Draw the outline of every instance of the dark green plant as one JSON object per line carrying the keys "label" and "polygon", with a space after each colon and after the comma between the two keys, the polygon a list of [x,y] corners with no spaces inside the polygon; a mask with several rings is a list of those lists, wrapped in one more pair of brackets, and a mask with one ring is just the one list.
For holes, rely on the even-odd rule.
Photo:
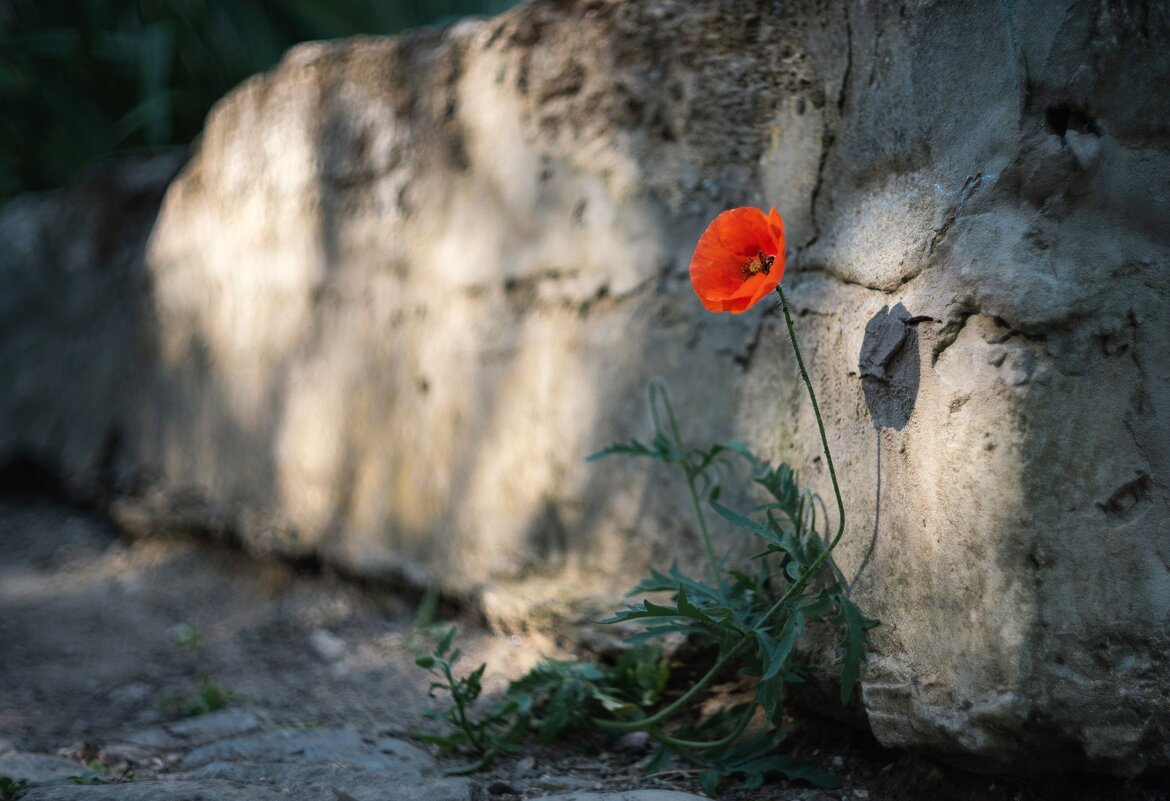
{"label": "dark green plant", "polygon": [[477,712],[473,709],[481,695],[485,663],[460,679],[453,670],[462,653],[452,647],[456,629],[450,626],[428,654],[418,656],[415,663],[435,676],[428,692],[433,699],[439,692],[450,697],[451,705],[443,710],[428,710],[428,716],[445,724],[445,731],[420,735],[423,740],[437,746],[445,753],[468,751],[479,757],[472,763],[449,771],[457,774],[473,772],[487,766],[500,754],[521,752],[523,743],[529,736],[544,744],[552,741],[565,731],[581,732],[596,714],[631,716],[640,707],[657,703],[670,673],[659,649],[643,647],[623,652],[615,664],[606,667],[594,661],[544,660],[521,679],[511,682],[501,698],[484,710]]}
{"label": "dark green plant", "polygon": [[[702,449],[684,446],[665,386],[652,384],[650,398],[655,435],[649,447],[635,440],[607,448],[591,459],[618,454],[642,456],[679,467],[692,491],[728,523],[759,538],[762,548],[752,559],[751,569],[722,571],[708,580],[691,577],[674,565],[665,573],[655,570],[630,595],[669,593],[669,601],[644,600],[630,605],[602,623],[641,621],[645,630],[630,639],[643,642],[677,632],[714,654],[712,667],[670,704],[656,712],[624,721],[594,719],[595,726],[610,731],[646,731],[661,744],[664,757],[677,756],[704,769],[699,778],[710,793],[724,777],[739,774],[752,786],[770,772],[823,785],[833,784],[831,777],[776,753],[785,735],[783,702],[789,685],[806,682],[805,670],[794,658],[796,642],[811,624],[829,625],[839,632],[841,657],[840,698],[846,704],[852,696],[865,653],[866,630],[876,624],[859,611],[825,562],[835,542],[817,528],[816,499],[798,485],[796,473],[787,465],[771,466],[736,442]],[[739,453],[753,468],[752,482],[766,492],[767,500],[744,514],[718,501],[722,480],[714,454]],[[707,722],[677,720],[717,678],[747,678],[754,686],[752,699]],[[700,503],[696,505],[702,537],[709,538]]]}
{"label": "dark green plant", "polygon": [[515,0],[253,0],[9,0],[0,6],[0,199],[18,192],[63,185],[73,179],[79,170],[114,153],[147,152],[189,143],[200,132],[209,107],[242,79],[272,67],[288,47],[300,41],[341,37],[363,33],[386,34],[471,13],[497,13]]}
{"label": "dark green plant", "polygon": [[86,771],[79,775],[72,775],[66,778],[72,783],[79,785],[92,785],[105,783],[106,779],[107,771],[106,767],[99,760],[91,760],[87,765]]}
{"label": "dark green plant", "polygon": [[[805,683],[808,673],[795,657],[798,641],[811,624],[826,626],[837,632],[840,656],[840,697],[843,704],[851,700],[865,656],[867,630],[877,624],[858,610],[828,559],[845,532],[845,509],[817,400],[795,338],[787,298],[776,285],[799,371],[811,401],[837,506],[838,524],[835,533],[817,528],[818,499],[798,484],[796,473],[788,465],[770,466],[739,443],[721,443],[700,449],[684,443],[665,384],[653,381],[648,394],[654,434],[648,445],[638,440],[615,444],[592,456],[592,460],[618,455],[648,458],[678,468],[686,481],[707,559],[708,576],[690,577],[675,564],[665,573],[655,570],[629,594],[644,597],[601,623],[639,623],[644,629],[629,639],[641,643],[679,635],[709,657],[707,671],[671,696],[659,689],[649,697],[611,691],[616,673],[591,663],[547,663],[512,685],[502,701],[477,718],[471,710],[482,689],[483,665],[461,680],[451,670],[459,652],[447,657],[454,634],[448,631],[432,654],[418,661],[440,679],[431,688],[451,693],[455,706],[438,716],[450,724],[451,732],[430,738],[448,749],[466,748],[481,757],[466,770],[481,768],[502,751],[514,750],[519,739],[535,727],[546,740],[572,724],[576,732],[584,723],[611,735],[639,731],[647,733],[660,746],[647,771],[660,771],[674,757],[700,767],[699,780],[710,795],[726,777],[739,776],[751,788],[773,773],[823,786],[837,784],[833,776],[779,753],[787,733],[784,702],[790,685]],[[761,547],[744,570],[729,568],[717,558],[704,509],[758,539]],[[753,482],[766,499],[745,513],[720,502],[721,488],[733,460],[749,464]],[[693,715],[717,679],[738,684],[738,700],[703,718]]]}
{"label": "dark green plant", "polygon": [[25,779],[14,779],[8,776],[0,776],[0,801],[15,801],[23,797],[28,791],[28,781]]}
{"label": "dark green plant", "polygon": [[199,675],[199,686],[197,692],[190,696],[180,694],[161,698],[157,704],[160,709],[175,711],[185,717],[195,717],[224,709],[241,698],[238,694],[224,688],[202,671]]}
{"label": "dark green plant", "polygon": [[[430,654],[416,660],[436,677],[430,691],[450,694],[452,706],[433,715],[447,724],[446,732],[424,738],[449,752],[467,750],[480,758],[459,772],[480,769],[501,753],[517,751],[527,735],[546,743],[566,729],[578,732],[587,726],[613,734],[645,730],[661,747],[649,770],[661,770],[672,757],[700,766],[700,782],[711,793],[725,777],[739,775],[751,787],[773,773],[827,787],[836,783],[832,776],[778,752],[786,734],[783,705],[789,686],[807,681],[807,670],[795,658],[795,644],[811,625],[828,626],[838,632],[841,658],[840,695],[843,704],[851,699],[865,654],[866,630],[876,624],[859,611],[826,563],[833,542],[817,527],[817,503],[788,465],[770,466],[737,442],[690,448],[683,442],[665,385],[654,381],[649,391],[654,434],[648,445],[635,439],[606,448],[590,459],[619,455],[646,457],[678,468],[690,490],[709,560],[710,578],[691,577],[674,564],[665,572],[655,570],[629,593],[633,596],[668,596],[656,602],[646,597],[600,623],[640,622],[644,630],[628,638],[639,645],[674,634],[684,635],[691,648],[710,655],[710,670],[662,707],[669,671],[658,649],[632,651],[614,667],[591,662],[545,662],[509,687],[502,699],[478,715],[474,710],[486,664],[459,679],[455,673],[454,629],[448,629]],[[723,569],[715,558],[703,512],[707,506],[725,521],[759,539],[761,546],[748,569]],[[717,500],[730,467],[728,454],[750,465],[753,483],[767,499],[744,514]],[[690,714],[709,686],[719,678],[751,687],[748,699],[702,721]]]}
{"label": "dark green plant", "polygon": [[[197,691],[192,697],[180,694],[164,697],[158,700],[157,705],[160,709],[174,711],[186,717],[193,717],[221,710],[242,698],[237,693],[227,690],[211,679],[206,671],[200,670],[198,674],[199,682]],[[175,646],[191,655],[192,659],[198,659],[202,643],[202,630],[197,626],[184,623],[177,627],[174,634],[174,642]]]}
{"label": "dark green plant", "polygon": [[117,784],[136,781],[136,776],[128,765],[118,776],[110,777],[108,767],[100,761],[95,759],[88,762],[86,771],[79,775],[73,775],[66,778],[73,784],[82,785]]}

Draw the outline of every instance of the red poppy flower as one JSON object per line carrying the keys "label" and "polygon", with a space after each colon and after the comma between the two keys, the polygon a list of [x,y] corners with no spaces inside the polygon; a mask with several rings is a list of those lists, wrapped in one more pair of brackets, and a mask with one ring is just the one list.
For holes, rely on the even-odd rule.
{"label": "red poppy flower", "polygon": [[785,238],[782,219],[774,207],[767,216],[760,210],[749,206],[725,210],[713,220],[700,238],[690,265],[690,275],[694,289],[705,308],[715,312],[728,311],[737,315],[748,309],[769,293],[780,283],[785,268]]}

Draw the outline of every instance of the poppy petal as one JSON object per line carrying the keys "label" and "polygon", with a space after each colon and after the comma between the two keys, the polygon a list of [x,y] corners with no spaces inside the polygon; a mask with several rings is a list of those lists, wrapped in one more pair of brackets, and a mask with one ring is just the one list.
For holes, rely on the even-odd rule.
{"label": "poppy petal", "polygon": [[[785,252],[783,221],[774,206],[767,215],[757,208],[741,207],[725,211],[714,219],[700,238],[690,265],[692,284],[704,307],[712,311],[728,311],[736,315],[745,311],[774,289],[781,279],[784,270]],[[745,269],[761,254],[773,257],[768,273],[758,272],[751,274]]]}

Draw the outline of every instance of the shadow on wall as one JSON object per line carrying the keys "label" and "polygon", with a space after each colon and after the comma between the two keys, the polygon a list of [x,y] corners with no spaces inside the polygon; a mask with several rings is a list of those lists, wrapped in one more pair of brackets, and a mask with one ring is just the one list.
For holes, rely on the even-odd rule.
{"label": "shadow on wall", "polygon": [[0,392],[0,488],[63,491],[68,497],[87,503],[104,503],[129,487],[123,469],[134,428],[132,400],[141,397],[143,374],[141,319],[145,313],[141,254],[165,190],[186,158],[178,152],[159,157],[130,159],[94,170],[70,188],[48,193],[26,195],[0,206],[0,371],[6,377]]}
{"label": "shadow on wall", "polygon": [[920,385],[919,338],[915,325],[917,321],[901,302],[892,308],[884,307],[867,323],[859,358],[859,372],[869,414],[876,429],[889,428],[900,431],[906,426],[914,409]]}
{"label": "shadow on wall", "polygon": [[863,558],[850,583],[855,583],[862,574],[873,554],[880,528],[881,490],[881,454],[882,430],[887,428],[900,431],[906,426],[914,410],[920,387],[920,353],[919,336],[916,326],[918,321],[901,302],[892,307],[885,306],[867,322],[859,357],[859,372],[868,411],[876,432],[876,478],[874,524],[873,532]]}

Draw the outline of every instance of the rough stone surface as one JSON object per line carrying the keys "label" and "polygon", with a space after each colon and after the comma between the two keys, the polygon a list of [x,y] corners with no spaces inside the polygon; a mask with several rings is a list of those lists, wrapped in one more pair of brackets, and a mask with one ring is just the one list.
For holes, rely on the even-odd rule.
{"label": "rough stone surface", "polygon": [[698,801],[707,797],[684,792],[656,790],[638,790],[629,792],[609,793],[574,793],[561,795],[543,796],[548,801]]}
{"label": "rough stone surface", "polygon": [[0,776],[17,777],[33,784],[65,781],[70,776],[80,774],[83,770],[76,762],[45,754],[25,753],[14,751],[0,752]]}
{"label": "rough stone surface", "polygon": [[478,597],[499,626],[537,625],[555,592],[614,597],[647,565],[696,554],[685,498],[642,464],[585,465],[580,457],[617,438],[644,433],[641,389],[653,374],[669,380],[687,431],[740,438],[797,466],[822,495],[830,494],[812,420],[776,317],[762,310],[726,320],[703,313],[687,287],[686,262],[702,225],[725,205],[776,205],[785,213],[792,250],[787,281],[845,489],[851,529],[837,561],[866,612],[883,620],[864,679],[869,724],[884,743],[927,748],[985,768],[1092,768],[1129,774],[1170,763],[1170,412],[1170,196],[1169,21],[1158,4],[789,3],[744,14],[718,2],[535,2],[497,19],[391,39],[298,46],[275,71],[248,81],[213,110],[199,152],[169,190],[145,252],[140,229],[103,251],[84,193],[16,201],[0,211],[1,281],[0,369],[15,377],[0,394],[0,454],[48,459],[76,487],[112,494],[124,525],[230,534],[255,551],[318,557],[356,573],[419,582],[431,576]]}
{"label": "rough stone surface", "polygon": [[277,801],[291,797],[262,787],[246,786],[229,782],[214,781],[202,783],[197,786],[181,782],[146,781],[109,785],[53,785],[34,788],[24,797],[25,801]]}

